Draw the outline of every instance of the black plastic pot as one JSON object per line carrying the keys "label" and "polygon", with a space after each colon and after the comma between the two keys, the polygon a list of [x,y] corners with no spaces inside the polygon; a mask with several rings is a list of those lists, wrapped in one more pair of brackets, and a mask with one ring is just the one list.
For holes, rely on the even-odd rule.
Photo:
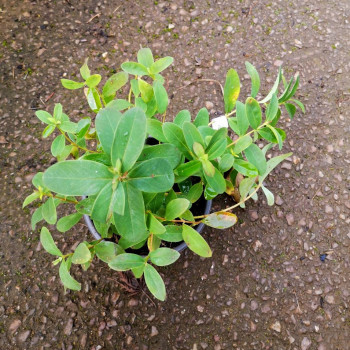
{"label": "black plastic pot", "polygon": [[[89,216],[85,214],[84,216],[84,220],[87,225],[90,232],[96,240],[102,239],[100,235],[97,231],[92,221]],[[212,200],[210,200],[205,202],[204,215],[209,214],[210,211],[212,206]],[[186,247],[187,249],[187,245],[184,241],[177,246],[172,249],[174,249],[179,252],[183,251]],[[201,223],[196,227],[196,232],[201,233],[205,225]]]}

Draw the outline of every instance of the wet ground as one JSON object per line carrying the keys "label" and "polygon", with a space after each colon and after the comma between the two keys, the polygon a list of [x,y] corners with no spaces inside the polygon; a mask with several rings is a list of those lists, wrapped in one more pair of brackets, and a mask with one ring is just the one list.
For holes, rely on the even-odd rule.
{"label": "wet ground", "polygon": [[[17,1],[1,0],[0,5],[0,134],[1,166],[0,331],[0,349],[9,349],[194,349],[346,350],[350,348],[350,217],[349,127],[350,81],[350,4],[348,0],[241,1],[91,1],[66,0],[48,1]],[[90,57],[90,65],[98,72],[108,75],[127,59],[133,59],[140,45],[149,47],[159,56],[172,55],[176,62],[168,72],[169,90],[174,93],[169,116],[186,107],[194,112],[206,104],[213,116],[223,111],[220,90],[216,84],[199,82],[180,90],[185,84],[198,78],[218,79],[223,82],[226,71],[232,67],[238,70],[247,91],[250,84],[244,68],[244,61],[249,60],[258,68],[263,78],[262,92],[267,92],[281,63],[289,74],[300,72],[302,81],[297,96],[306,104],[307,112],[283,123],[288,135],[285,150],[294,152],[293,158],[283,163],[268,180],[269,187],[277,196],[277,205],[269,208],[265,201],[249,203],[246,210],[236,211],[241,223],[232,230],[220,231],[206,229],[205,233],[213,250],[213,258],[204,260],[187,251],[176,264],[161,271],[167,284],[168,297],[165,303],[151,300],[144,292],[130,297],[117,283],[118,275],[101,263],[95,263],[86,274],[75,268],[73,274],[84,285],[81,292],[64,294],[51,259],[40,246],[38,232],[30,230],[30,209],[21,210],[22,199],[31,192],[30,178],[39,170],[45,169],[50,161],[49,142],[40,140],[42,127],[34,115],[36,108],[52,110],[54,102],[61,102],[72,117],[83,116],[87,109],[81,93],[64,90],[58,81],[62,76],[74,77],[85,57]],[[53,232],[61,249],[66,250],[89,235],[83,224],[64,235]],[[221,197],[214,206],[223,206],[228,199]]]}

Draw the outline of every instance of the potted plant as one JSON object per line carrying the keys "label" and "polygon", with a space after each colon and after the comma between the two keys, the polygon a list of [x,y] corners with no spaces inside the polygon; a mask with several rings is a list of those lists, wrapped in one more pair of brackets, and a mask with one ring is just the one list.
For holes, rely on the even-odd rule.
{"label": "potted plant", "polygon": [[[266,160],[266,153],[276,145],[281,149],[286,136],[284,131],[276,127],[283,106],[292,120],[298,106],[304,111],[303,103],[292,98],[299,84],[299,76],[286,81],[280,68],[271,92],[264,98],[257,100],[261,80],[254,66],[246,61],[246,67],[251,79],[251,94],[244,103],[239,101],[240,81],[237,73],[233,68],[228,71],[223,91],[225,115],[210,122],[208,111],[203,107],[193,120],[188,110],[181,110],[170,123],[165,121],[168,99],[161,72],[174,62],[170,56],[155,60],[150,49],[144,48],[137,53],[138,62],[126,62],[121,65],[122,71],[112,75],[99,90],[101,75],[91,74],[86,61],[80,70],[81,82],[62,79],[62,86],[72,90],[83,88],[90,109],[97,114],[95,118],[84,117],[77,122],[72,122],[60,104],[56,104],[52,115],[39,109],[35,114],[46,126],[43,132],[44,139],[56,132],[50,151],[57,161],[44,172],[37,173],[32,180],[35,190],[24,200],[23,207],[39,198],[40,204],[33,213],[31,221],[33,230],[40,221],[44,220],[50,225],[56,225],[58,231],[67,232],[85,216],[94,238],[89,242],[81,242],[72,253],[62,253],[56,245],[48,229],[42,226],[40,237],[44,250],[57,257],[52,264],[59,265],[59,275],[65,288],[79,291],[82,285],[70,275],[71,263],[81,265],[85,271],[96,256],[111,268],[118,271],[131,270],[137,278],[144,276],[147,287],[156,298],[164,300],[166,296],[164,282],[154,266],[164,266],[175,262],[186,245],[195,253],[203,257],[211,257],[212,251],[200,232],[203,224],[223,230],[235,224],[238,218],[231,211],[238,206],[244,207],[245,200],[256,197],[257,190],[262,189],[270,206],[274,201],[273,195],[264,185],[264,179],[280,162],[292,154],[285,154]],[[237,204],[210,214],[210,200],[225,192],[235,197]],[[68,205],[72,213],[57,220],[58,205]],[[126,99],[120,97],[127,86],[129,90]],[[257,141],[266,143],[262,149],[257,145]],[[283,92],[279,93],[280,81],[284,86]]]}

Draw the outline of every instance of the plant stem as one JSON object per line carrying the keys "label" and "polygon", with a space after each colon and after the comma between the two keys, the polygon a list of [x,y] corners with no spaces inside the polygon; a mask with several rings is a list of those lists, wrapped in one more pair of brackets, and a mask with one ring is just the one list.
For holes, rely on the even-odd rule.
{"label": "plant stem", "polygon": [[51,193],[47,194],[44,195],[51,197],[52,197],[56,199],[59,199],[65,202],[76,204],[80,203],[79,202],[75,200],[66,199],[66,198],[55,195]]}
{"label": "plant stem", "polygon": [[[152,214],[153,216],[158,219],[162,221],[177,222],[186,223],[190,224],[195,225],[199,224],[200,222],[193,221],[189,221],[181,219],[175,220],[176,219],[172,220],[167,220],[166,218],[160,217],[156,215],[153,212]],[[150,211],[147,212],[151,213]]]}

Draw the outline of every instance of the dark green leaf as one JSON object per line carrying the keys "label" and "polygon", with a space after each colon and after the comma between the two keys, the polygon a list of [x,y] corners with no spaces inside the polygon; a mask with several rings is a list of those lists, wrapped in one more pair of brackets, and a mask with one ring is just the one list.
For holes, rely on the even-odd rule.
{"label": "dark green leaf", "polygon": [[150,68],[150,73],[153,74],[159,73],[164,70],[173,63],[173,58],[168,56],[163,58],[162,58],[153,63]]}
{"label": "dark green leaf", "polygon": [[198,160],[194,160],[189,162],[182,164],[175,169],[174,172],[176,176],[176,182],[181,182],[185,180],[187,178],[198,173],[201,169],[201,162]]}
{"label": "dark green leaf", "polygon": [[107,263],[111,262],[116,256],[124,253],[124,251],[122,247],[113,242],[107,241],[102,241],[95,245],[94,249],[97,257],[101,260]]}
{"label": "dark green leaf", "polygon": [[164,135],[169,143],[171,143],[175,145],[188,159],[192,159],[192,157],[187,146],[183,133],[182,129],[177,125],[172,123],[167,122],[162,125]]}
{"label": "dark green leaf", "polygon": [[303,103],[298,100],[292,99],[289,100],[291,101],[298,105],[300,109],[301,109],[304,114],[305,112],[305,107]]}
{"label": "dark green leaf", "polygon": [[139,63],[133,62],[126,62],[121,65],[122,70],[126,72],[127,73],[139,76],[147,75],[149,74],[147,68],[143,65]]}
{"label": "dark green leaf", "polygon": [[65,87],[67,89],[73,90],[81,88],[86,84],[83,82],[76,82],[71,80],[65,79],[61,79],[61,82],[64,88]]}
{"label": "dark green leaf", "polygon": [[202,222],[206,225],[214,228],[221,229],[225,229],[230,227],[236,224],[238,219],[236,215],[234,214],[222,211],[220,211],[211,214],[203,219]]}
{"label": "dark green leaf", "polygon": [[65,232],[72,228],[73,226],[79,222],[82,217],[82,214],[80,213],[74,213],[67,216],[60,218],[57,223],[57,230],[61,232]]}
{"label": "dark green leaf", "polygon": [[205,151],[208,155],[209,160],[211,160],[215,159],[223,154],[226,149],[227,143],[227,138],[226,140],[227,132],[227,128],[222,128],[218,130],[217,130],[212,137]]}
{"label": "dark green leaf", "polygon": [[209,114],[207,109],[205,108],[201,108],[203,109],[200,109],[194,121],[194,125],[197,127],[202,126],[208,126],[209,122]]}
{"label": "dark green leaf", "polygon": [[186,192],[186,197],[191,203],[195,203],[201,196],[203,192],[203,186],[201,182],[198,183],[193,185],[188,192],[187,194]]}
{"label": "dark green leaf", "polygon": [[194,125],[190,122],[184,122],[182,126],[184,137],[186,141],[187,145],[190,150],[193,150],[193,145],[194,143],[198,143],[202,146],[204,147],[204,142],[201,135],[195,125]]}
{"label": "dark green leaf", "polygon": [[189,208],[190,204],[189,200],[188,200],[184,198],[179,198],[172,200],[167,204],[166,209],[165,216],[166,220],[172,220],[178,217],[182,214]]}
{"label": "dark green leaf", "polygon": [[296,78],[296,80],[291,90],[286,97],[285,101],[287,101],[292,97],[293,97],[298,87],[299,83],[299,73]]}
{"label": "dark green leaf", "polygon": [[255,98],[259,91],[260,87],[260,78],[258,73],[256,69],[252,64],[247,61],[246,60],[245,64],[247,71],[251,79],[251,95],[254,99]]}
{"label": "dark green leaf", "polygon": [[242,102],[238,101],[237,100],[236,107],[236,114],[238,131],[238,135],[241,136],[245,134],[249,127],[249,123],[246,112],[246,108],[244,104]]}
{"label": "dark green leaf", "polygon": [[147,133],[150,135],[154,138],[161,142],[167,142],[167,140],[163,133],[162,124],[159,120],[147,118]]}
{"label": "dark green leaf", "polygon": [[227,72],[226,79],[224,89],[224,94],[225,112],[226,114],[231,112],[234,108],[240,92],[240,82],[239,77],[235,69],[231,69]]}
{"label": "dark green leaf", "polygon": [[258,176],[258,170],[254,165],[250,163],[240,159],[236,159],[234,163],[233,164],[233,168],[238,172],[245,176],[251,177],[255,177]]}
{"label": "dark green leaf", "polygon": [[253,98],[249,97],[246,101],[246,113],[249,123],[253,129],[257,129],[260,125],[262,121],[262,114],[260,106],[258,102]]}
{"label": "dark green leaf", "polygon": [[145,264],[145,263],[144,259],[140,256],[135,254],[129,253],[123,253],[125,254],[120,254],[116,256],[113,260],[108,263],[109,267],[114,270],[119,271],[126,271],[131,269],[140,267]]}
{"label": "dark green leaf", "polygon": [[158,248],[150,253],[149,256],[152,263],[158,266],[166,266],[171,264],[175,262],[180,256],[180,255],[176,250],[168,248]]}
{"label": "dark green leaf", "polygon": [[210,257],[213,255],[209,246],[202,236],[195,230],[191,227],[186,225],[183,225],[183,238],[187,245],[189,249],[200,256],[205,257]]}
{"label": "dark green leaf", "polygon": [[93,203],[94,203],[96,196],[89,196],[89,197],[82,200],[78,203],[75,205],[75,209],[81,214],[91,215]]}
{"label": "dark green leaf", "polygon": [[144,271],[144,276],[146,284],[150,292],[158,299],[162,301],[164,301],[166,297],[166,292],[164,283],[161,277],[154,267],[148,264],[146,264]]}
{"label": "dark green leaf", "polygon": [[161,144],[149,146],[146,145],[142,151],[138,161],[143,161],[151,159],[165,159],[169,162],[173,169],[174,168],[179,164],[179,163],[181,159],[181,154],[177,148],[174,145],[166,143],[167,144]]}
{"label": "dark green leaf", "polygon": [[246,157],[249,162],[255,166],[258,170],[260,175],[264,174],[266,170],[266,161],[265,156],[259,147],[255,144],[251,144],[248,148],[246,148],[244,152]]}
{"label": "dark green leaf", "polygon": [[183,110],[179,112],[174,119],[174,124],[175,124],[182,128],[184,123],[186,122],[190,122],[191,120],[191,116],[189,111],[187,110]]}
{"label": "dark green leaf", "polygon": [[[112,180],[103,187],[96,197],[92,209],[91,215],[92,219],[101,222],[108,222],[112,216],[116,200],[116,192],[113,187]],[[121,184],[118,184],[118,188],[119,186]]]}
{"label": "dark green leaf", "polygon": [[63,282],[64,287],[68,289],[80,291],[81,289],[81,284],[78,282],[70,275],[69,270],[67,265],[68,263],[64,260],[62,260],[59,270],[59,274],[62,284]]}
{"label": "dark green leaf", "polygon": [[46,227],[42,227],[40,235],[40,241],[44,249],[49,253],[53,255],[59,256],[63,256],[62,252],[58,249],[49,231]]}
{"label": "dark green leaf", "polygon": [[83,264],[87,262],[91,259],[91,253],[86,244],[84,243],[80,243],[75,250],[72,257],[72,263],[77,264]]}
{"label": "dark green leaf", "polygon": [[90,154],[86,153],[83,157],[80,158],[84,160],[89,160],[104,164],[104,165],[108,166],[112,166],[111,165],[110,157],[105,153],[96,153]]}
{"label": "dark green leaf", "polygon": [[205,172],[204,175],[204,176],[210,188],[218,194],[225,192],[226,186],[225,180],[223,176],[219,170],[215,168],[215,172],[213,177],[208,176]]}
{"label": "dark green leaf", "polygon": [[278,111],[279,107],[279,102],[276,94],[273,94],[270,102],[267,108],[266,113],[266,120],[268,121],[272,121],[275,117]]}
{"label": "dark green leaf", "polygon": [[234,160],[234,156],[231,154],[227,153],[222,156],[219,162],[219,170],[223,173],[231,169],[233,165]]}
{"label": "dark green leaf", "polygon": [[125,205],[125,192],[124,185],[123,183],[119,183],[116,190],[115,195],[115,201],[113,209],[114,212],[120,215],[124,215]]}
{"label": "dark green leaf", "polygon": [[287,103],[285,103],[285,107],[291,119],[293,119],[294,116],[296,112],[296,108],[293,104]]}
{"label": "dark green leaf", "polygon": [[279,146],[279,150],[281,150],[283,145],[282,138],[278,131],[272,126],[271,125],[267,125],[267,126],[273,133],[276,139]]}
{"label": "dark green leaf", "polygon": [[[289,93],[289,90],[292,84],[293,84],[294,78],[295,77],[291,77],[290,82],[285,86],[285,90],[284,91],[278,100],[279,103],[284,103],[282,102],[286,101],[286,99]],[[282,77],[283,78],[284,78],[283,74]]]}

